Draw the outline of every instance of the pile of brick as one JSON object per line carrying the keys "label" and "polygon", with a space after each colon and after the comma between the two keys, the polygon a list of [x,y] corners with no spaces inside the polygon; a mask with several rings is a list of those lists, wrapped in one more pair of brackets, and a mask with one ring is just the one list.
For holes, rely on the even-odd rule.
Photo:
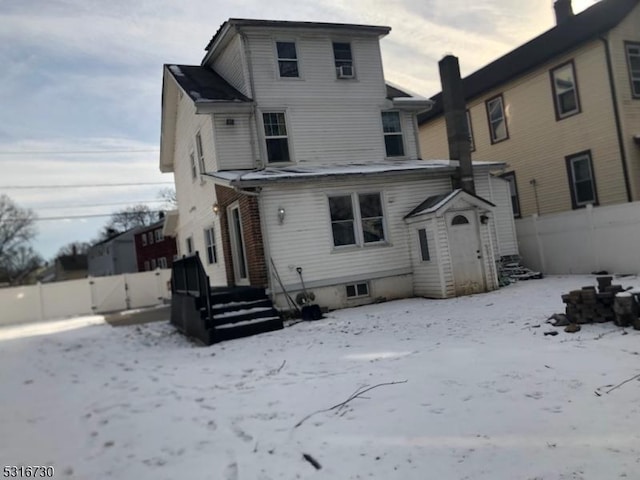
{"label": "pile of brick", "polygon": [[616,294],[625,291],[621,285],[612,285],[612,276],[604,276],[602,277],[597,277],[598,287],[588,286],[584,287],[580,290],[574,290],[561,296],[562,300],[566,305],[566,316],[568,321],[575,324],[596,323],[601,323],[612,321],[618,324],[614,306],[616,298]]}

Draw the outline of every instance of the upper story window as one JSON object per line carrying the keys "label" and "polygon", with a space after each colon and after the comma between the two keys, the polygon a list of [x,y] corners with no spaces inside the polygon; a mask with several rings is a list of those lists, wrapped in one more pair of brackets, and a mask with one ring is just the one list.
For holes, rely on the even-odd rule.
{"label": "upper story window", "polygon": [[299,78],[299,71],[297,54],[295,42],[277,41],[276,45],[278,61],[278,66],[279,76],[282,78]]}
{"label": "upper story window", "polygon": [[472,125],[470,111],[466,109],[466,116],[468,132],[469,135],[470,149],[472,152],[475,151],[475,145],[474,141]]}
{"label": "upper story window", "polygon": [[337,78],[347,79],[354,78],[355,74],[352,52],[350,43],[338,42],[333,42],[333,51]]}
{"label": "upper story window", "polygon": [[588,204],[597,204],[598,202],[590,150],[572,155],[566,157],[567,169],[571,193],[572,205],[574,209],[582,207]]}
{"label": "upper story window", "polygon": [[384,138],[385,142],[386,156],[388,157],[405,156],[404,149],[403,139],[400,116],[399,112],[382,112],[382,119]]}
{"label": "upper story window", "polygon": [[521,213],[517,185],[515,172],[509,172],[500,176],[509,183],[509,187],[512,206],[513,213],[514,217],[521,217]]}
{"label": "upper story window", "polygon": [[142,247],[147,245],[147,238],[146,233],[143,233],[141,236]]}
{"label": "upper story window", "polygon": [[362,245],[366,244],[381,243],[386,241],[384,223],[384,217],[381,194],[377,193],[359,194],[353,194],[328,197],[334,246]]}
{"label": "upper story window", "polygon": [[160,241],[164,240],[162,229],[156,229],[154,232],[156,242],[160,242]]}
{"label": "upper story window", "polygon": [[148,242],[149,244],[153,244],[154,243],[154,239],[153,232],[148,232],[147,234],[148,238]]}
{"label": "upper story window", "polygon": [[268,113],[263,113],[263,119],[267,152],[267,158],[269,163],[282,162],[290,162],[290,157],[286,121],[284,112],[270,112]]}
{"label": "upper story window", "polygon": [[195,138],[197,155],[198,157],[198,161],[200,172],[200,174],[202,174],[206,171],[205,168],[205,161],[204,156],[201,136],[200,132],[197,132]]}
{"label": "upper story window", "polygon": [[573,60],[566,63],[555,68],[550,71],[556,118],[558,120],[580,113],[580,105]]}
{"label": "upper story window", "polygon": [[631,86],[632,98],[640,98],[640,43],[625,42],[625,48]]}
{"label": "upper story window", "polygon": [[486,101],[486,107],[489,124],[490,135],[492,144],[505,140],[509,138],[505,113],[502,94],[497,96]]}
{"label": "upper story window", "polygon": [[208,264],[213,264],[217,262],[217,257],[214,228],[211,227],[204,230],[205,245],[207,257]]}

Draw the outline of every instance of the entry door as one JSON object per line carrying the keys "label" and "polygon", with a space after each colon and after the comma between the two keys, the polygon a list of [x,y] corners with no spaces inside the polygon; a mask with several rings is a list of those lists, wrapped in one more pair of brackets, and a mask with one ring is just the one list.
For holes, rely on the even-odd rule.
{"label": "entry door", "polygon": [[482,262],[482,252],[475,210],[468,211],[450,212],[445,215],[447,223],[450,249],[456,296],[467,295],[486,291]]}
{"label": "entry door", "polygon": [[232,258],[235,282],[238,285],[248,285],[249,283],[243,234],[241,216],[239,206],[237,203],[228,208],[228,216],[232,254]]}

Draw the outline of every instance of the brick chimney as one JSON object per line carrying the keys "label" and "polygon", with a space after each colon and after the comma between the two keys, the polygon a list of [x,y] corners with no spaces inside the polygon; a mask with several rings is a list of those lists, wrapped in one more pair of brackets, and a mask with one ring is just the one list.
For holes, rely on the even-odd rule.
{"label": "brick chimney", "polygon": [[574,16],[572,8],[571,0],[556,0],[554,4],[554,8],[556,17],[556,26],[561,24],[570,18]]}
{"label": "brick chimney", "polygon": [[468,193],[475,194],[475,189],[471,159],[470,140],[466,115],[465,101],[460,72],[458,58],[448,54],[439,63],[439,67],[442,89],[442,97],[448,141],[450,159],[459,161],[458,175],[454,179],[454,188],[461,188]]}

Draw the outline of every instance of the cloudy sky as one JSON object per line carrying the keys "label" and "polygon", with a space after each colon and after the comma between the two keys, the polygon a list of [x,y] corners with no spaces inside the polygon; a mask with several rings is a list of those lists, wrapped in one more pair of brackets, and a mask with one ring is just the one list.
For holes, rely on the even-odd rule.
{"label": "cloudy sky", "polygon": [[[463,76],[554,26],[552,0],[303,0],[293,1],[234,0],[0,0],[0,144],[0,193],[6,193],[20,205],[34,209],[40,218],[35,247],[47,260],[62,246],[73,241],[87,241],[94,238],[110,212],[143,201],[153,209],[160,208],[157,191],[172,184],[173,176],[158,172],[158,155],[162,69],[164,63],[199,64],[206,44],[221,23],[229,17],[339,22],[389,25],[393,30],[381,43],[386,79],[427,97],[439,92],[437,61],[449,52],[459,57]],[[576,14],[591,5],[595,0],[572,0]],[[116,187],[103,184],[128,184]]]}

